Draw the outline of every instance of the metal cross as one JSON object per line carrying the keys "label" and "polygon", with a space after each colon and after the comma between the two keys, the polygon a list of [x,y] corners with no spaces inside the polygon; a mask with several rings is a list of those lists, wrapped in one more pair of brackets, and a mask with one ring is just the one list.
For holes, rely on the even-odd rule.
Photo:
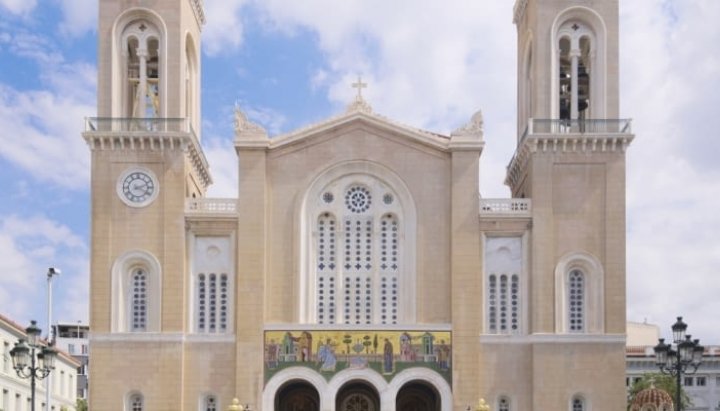
{"label": "metal cross", "polygon": [[351,84],[353,88],[357,88],[358,92],[357,95],[357,99],[362,100],[362,92],[361,94],[362,89],[367,87],[367,83],[363,83],[362,80],[361,76],[358,76],[358,81],[354,83]]}

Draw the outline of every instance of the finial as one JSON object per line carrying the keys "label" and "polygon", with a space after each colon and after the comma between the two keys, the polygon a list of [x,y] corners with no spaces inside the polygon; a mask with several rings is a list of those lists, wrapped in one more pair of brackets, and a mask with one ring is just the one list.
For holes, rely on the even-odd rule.
{"label": "finial", "polygon": [[478,404],[476,408],[476,411],[490,411],[490,407],[483,398],[480,398],[478,402]]}
{"label": "finial", "polygon": [[372,112],[372,108],[364,99],[362,95],[362,89],[367,87],[367,83],[362,82],[362,77],[358,74],[358,81],[351,84],[352,87],[357,89],[357,94],[354,101],[348,105],[347,111],[349,112],[358,111],[368,113]]}
{"label": "finial", "polygon": [[243,407],[242,406],[237,398],[233,398],[231,405],[228,406],[227,411],[243,411]]}

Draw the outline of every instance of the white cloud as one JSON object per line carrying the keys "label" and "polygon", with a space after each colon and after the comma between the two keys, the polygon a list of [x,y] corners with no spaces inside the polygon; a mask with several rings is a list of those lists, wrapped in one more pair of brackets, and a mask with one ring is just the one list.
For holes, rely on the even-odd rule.
{"label": "white cloud", "polygon": [[0,7],[1,7],[16,15],[26,15],[32,12],[35,8],[37,4],[37,0],[0,0]]}
{"label": "white cloud", "polygon": [[65,225],[39,215],[28,217],[12,215],[0,218],[0,272],[8,274],[0,276],[0,312],[23,325],[33,318],[45,329],[46,309],[46,274],[48,267],[57,267],[64,273],[54,281],[54,318],[81,320],[88,321],[88,271],[87,248],[82,238]]}
{"label": "white cloud", "polygon": [[35,87],[19,90],[10,85],[0,83],[0,134],[4,143],[0,146],[0,156],[25,170],[38,180],[51,182],[67,188],[86,189],[89,178],[89,151],[79,135],[83,129],[82,119],[93,114],[95,110],[96,68],[88,63],[67,63],[50,38],[20,29],[8,43],[12,54],[36,64],[39,70],[39,80]]}
{"label": "white cloud", "polygon": [[63,17],[59,25],[60,32],[71,37],[79,37],[88,32],[95,31],[97,25],[98,5],[98,1],[78,0],[60,0],[59,4],[61,8]]}
{"label": "white cloud", "polygon": [[240,11],[250,0],[209,0],[205,2],[205,12],[208,23],[203,29],[203,49],[206,54],[211,56],[231,52],[236,50],[243,44],[243,29],[244,25],[241,18]]}
{"label": "white cloud", "polygon": [[720,334],[713,313],[720,309],[720,282],[714,280],[720,261],[720,249],[716,237],[720,224],[716,201],[720,196],[720,171],[714,158],[720,147],[712,131],[720,127],[717,111],[720,101],[716,91],[720,88],[720,61],[713,51],[720,40],[720,29],[712,22],[720,17],[720,2],[710,1],[661,3],[649,0],[622,3],[621,67],[622,71],[621,97],[623,112],[633,117],[637,137],[628,154],[628,319],[638,321],[646,319],[668,329],[676,315],[684,315],[696,337],[715,343],[720,342]]}

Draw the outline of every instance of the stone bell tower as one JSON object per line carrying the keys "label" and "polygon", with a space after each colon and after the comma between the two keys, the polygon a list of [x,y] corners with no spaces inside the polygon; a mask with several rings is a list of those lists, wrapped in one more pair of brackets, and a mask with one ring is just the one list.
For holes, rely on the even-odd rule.
{"label": "stone bell tower", "polygon": [[[556,366],[552,359],[557,354],[583,366],[552,375],[557,384],[572,394],[568,398],[550,396],[535,383],[533,390],[534,409],[610,410],[624,407],[623,388],[625,315],[625,151],[633,138],[629,119],[618,119],[618,0],[601,1],[577,0],[516,0],[514,19],[518,32],[518,140],[515,154],[508,167],[506,181],[515,197],[532,199],[531,257],[530,334],[553,335],[552,341],[533,344],[533,371],[536,381]],[[587,369],[612,369],[617,377],[597,382]]]}
{"label": "stone bell tower", "polygon": [[203,2],[195,0],[100,0],[98,40],[98,117],[87,119],[84,137],[91,150],[91,195],[92,211],[90,307],[92,362],[89,370],[95,381],[90,386],[90,408],[97,410],[117,409],[120,403],[128,410],[182,409],[184,361],[182,338],[186,325],[186,279],[187,265],[185,209],[186,199],[202,197],[211,181],[206,160],[199,144],[200,116],[200,33],[204,20]]}

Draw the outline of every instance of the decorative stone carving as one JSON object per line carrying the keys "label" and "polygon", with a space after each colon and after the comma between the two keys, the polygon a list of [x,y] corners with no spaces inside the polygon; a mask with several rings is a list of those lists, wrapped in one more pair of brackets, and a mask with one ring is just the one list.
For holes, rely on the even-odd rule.
{"label": "decorative stone carving", "polygon": [[234,111],[234,123],[235,137],[236,141],[261,141],[268,141],[268,136],[267,131],[261,126],[250,121],[240,108],[236,104]]}
{"label": "decorative stone carving", "polygon": [[452,136],[462,136],[471,137],[473,136],[481,140],[483,136],[484,121],[482,111],[478,110],[471,118],[471,120],[465,125],[459,128],[452,132]]}

